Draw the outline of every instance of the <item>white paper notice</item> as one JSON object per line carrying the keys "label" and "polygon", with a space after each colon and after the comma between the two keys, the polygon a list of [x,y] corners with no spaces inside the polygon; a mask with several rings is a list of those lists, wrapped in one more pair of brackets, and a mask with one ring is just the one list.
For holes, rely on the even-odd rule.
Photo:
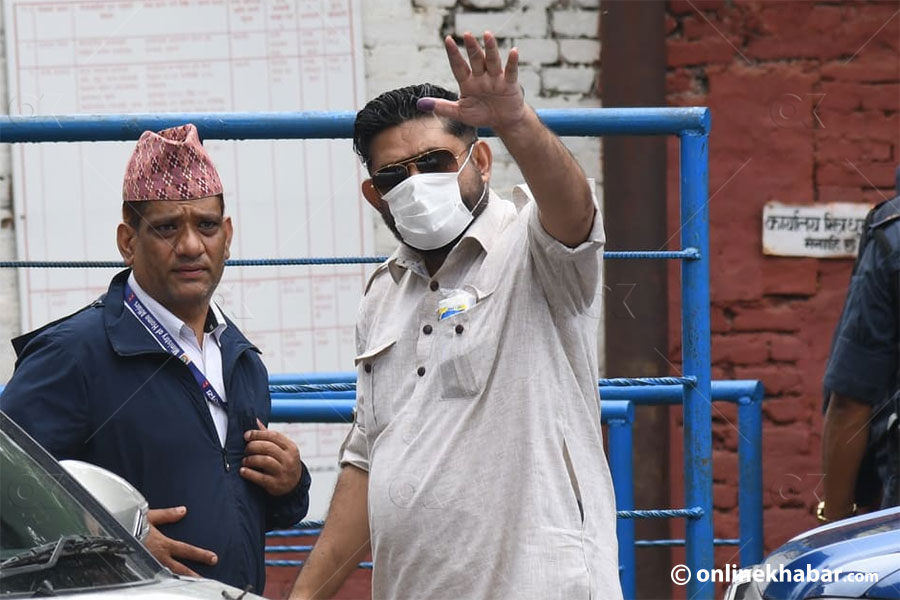
{"label": "white paper notice", "polygon": [[[11,115],[95,113],[357,110],[365,100],[359,0],[134,0],[128,1],[4,0]],[[233,258],[254,258],[371,255],[373,246],[371,212],[360,198],[361,169],[348,140],[230,141],[205,142],[224,182],[226,211],[234,219]],[[346,266],[228,268],[215,299],[262,352],[270,373],[352,370],[355,352],[354,327],[360,295],[370,267]],[[133,143],[19,144],[13,148],[15,217],[20,260],[118,260],[114,231],[120,219],[122,177],[134,142]],[[105,291],[113,269],[22,269],[20,275],[23,330],[29,330],[74,311]],[[311,517],[323,516],[333,485],[338,447],[348,426],[287,426],[299,443],[302,456],[316,479]]]}
{"label": "white paper notice", "polygon": [[762,229],[763,251],[766,255],[830,258],[847,258],[856,256],[859,239],[862,233],[866,215],[871,208],[869,204],[853,203],[833,203],[818,205],[788,205],[770,201],[764,208]]}

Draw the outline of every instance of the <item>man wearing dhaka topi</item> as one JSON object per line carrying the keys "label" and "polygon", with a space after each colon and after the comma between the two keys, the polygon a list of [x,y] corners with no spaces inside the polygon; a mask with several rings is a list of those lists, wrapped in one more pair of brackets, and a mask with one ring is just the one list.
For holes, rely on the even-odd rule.
{"label": "man wearing dhaka topi", "polygon": [[271,409],[267,372],[257,349],[211,300],[221,278],[232,237],[232,221],[224,215],[223,186],[193,124],[142,134],[127,167],[123,189],[122,223],[118,225],[116,242],[128,268],[113,277],[106,294],[81,311],[14,340],[18,357],[15,373],[0,399],[0,407],[58,459],[78,459],[99,465],[125,478],[145,496],[150,506],[151,532],[145,543],[158,560],[177,574],[200,575],[261,593],[265,584],[264,547],[266,530],[295,524],[307,513],[310,476],[300,460],[298,447],[284,435],[266,428]]}
{"label": "man wearing dhaka topi", "polygon": [[[445,39],[451,69],[461,89],[459,95],[427,83],[384,92],[356,115],[354,145],[369,173],[361,192],[401,242],[392,256],[375,270],[366,287],[357,322],[357,413],[340,453],[341,473],[323,530],[294,587],[292,598],[330,597],[369,550],[373,557],[372,596],[378,599],[620,599],[613,487],[603,448],[597,380],[597,340],[604,233],[596,200],[579,164],[525,102],[517,78],[518,50],[511,50],[504,68],[495,37],[485,32],[483,49],[469,33],[463,36],[468,62],[452,38]],[[478,127],[491,127],[515,159],[528,185],[517,190],[523,205],[521,211],[489,189],[493,155],[488,144],[477,137]]]}

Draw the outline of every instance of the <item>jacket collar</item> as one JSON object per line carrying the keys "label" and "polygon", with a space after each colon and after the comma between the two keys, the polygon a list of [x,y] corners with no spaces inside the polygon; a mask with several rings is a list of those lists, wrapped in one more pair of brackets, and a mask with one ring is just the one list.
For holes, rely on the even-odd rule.
{"label": "jacket collar", "polygon": [[[144,354],[167,354],[155,339],[124,305],[124,291],[131,269],[126,269],[115,276],[112,280],[103,301],[104,305],[104,327],[113,350],[121,356],[132,356]],[[222,356],[223,374],[226,384],[236,361],[242,352],[249,349],[260,352],[237,328],[228,318],[224,317],[228,326],[222,331],[219,338]]]}

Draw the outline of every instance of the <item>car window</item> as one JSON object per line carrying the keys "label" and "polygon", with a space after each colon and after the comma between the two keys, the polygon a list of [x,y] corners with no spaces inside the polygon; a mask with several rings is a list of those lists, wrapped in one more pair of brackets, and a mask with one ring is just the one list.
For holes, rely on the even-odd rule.
{"label": "car window", "polygon": [[11,422],[1,414],[5,422],[0,437],[0,596],[24,594],[48,595],[63,591],[85,591],[154,582],[160,567],[135,539],[128,535],[71,479],[55,461],[21,432],[13,432]]}
{"label": "car window", "polygon": [[2,496],[0,500],[0,562],[25,550],[44,544],[54,542],[63,535],[110,535],[53,477],[8,437],[0,435],[0,473],[2,477]]}

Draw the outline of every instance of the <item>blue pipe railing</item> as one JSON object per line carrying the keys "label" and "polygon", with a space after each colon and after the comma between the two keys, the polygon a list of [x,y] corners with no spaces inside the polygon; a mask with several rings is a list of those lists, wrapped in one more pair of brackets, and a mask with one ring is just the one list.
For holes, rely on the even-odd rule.
{"label": "blue pipe railing", "polygon": [[[682,402],[683,387],[695,385],[692,377],[660,377],[656,378],[604,378],[597,381],[602,402],[601,421],[608,426],[609,460],[617,506],[617,533],[623,592],[625,598],[635,598],[636,547],[687,546],[686,539],[635,540],[634,518],[685,518],[689,522],[703,519],[707,513],[702,508],[657,510],[634,510],[632,440],[635,405],[674,405]],[[738,404],[739,431],[739,501],[740,539],[713,539],[713,545],[739,546],[741,566],[759,563],[763,555],[761,445],[761,405],[764,395],[763,385],[757,380],[711,381],[711,401]],[[269,377],[273,400],[271,420],[275,422],[317,421],[351,423],[353,416],[356,372],[349,371],[324,374],[280,374]],[[319,535],[316,529],[296,529],[269,534],[274,537]],[[299,567],[303,561],[269,560],[267,565]]]}
{"label": "blue pipe railing", "polygon": [[[628,108],[540,110],[538,115],[556,134],[582,136],[621,135],[677,135],[680,140],[681,251],[656,253],[623,253],[620,258],[677,258],[682,260],[682,361],[689,384],[675,384],[681,394],[684,408],[684,455],[685,505],[701,511],[699,518],[687,519],[685,542],[687,565],[693,570],[713,568],[711,416],[708,219],[707,201],[709,112],[705,107],[687,108]],[[203,113],[0,117],[0,142],[13,143],[135,140],[145,130],[157,130],[189,122],[195,122],[203,139],[271,139],[346,138],[351,136],[355,114],[351,112],[308,113]],[[691,579],[686,591],[689,598],[700,600],[714,597],[712,584]],[[318,405],[315,409],[317,418],[329,419],[335,413],[328,406]],[[738,410],[752,423],[755,401],[749,401]],[[753,466],[742,464],[742,475],[756,476]],[[745,527],[756,530],[758,523],[752,522]],[[491,135],[490,130],[480,130],[481,135]],[[352,401],[352,396],[333,401]],[[26,265],[9,262],[10,267]]]}

